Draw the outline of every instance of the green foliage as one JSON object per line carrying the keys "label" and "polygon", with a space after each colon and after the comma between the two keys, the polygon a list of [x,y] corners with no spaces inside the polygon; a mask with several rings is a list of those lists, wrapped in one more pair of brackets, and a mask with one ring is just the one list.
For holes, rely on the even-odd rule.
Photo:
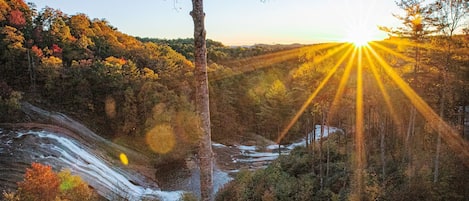
{"label": "green foliage", "polygon": [[79,201],[86,200],[88,201],[93,200],[97,200],[97,196],[95,192],[91,189],[89,187],[79,176],[73,175],[71,174],[70,170],[62,170],[62,171],[58,173],[58,178],[59,176],[61,182],[59,186],[60,192],[60,200]]}
{"label": "green foliage", "polygon": [[[253,173],[247,172],[242,172],[237,176],[235,180],[225,186],[217,195],[216,200],[327,200],[338,199],[340,192],[345,191],[343,182],[348,183],[348,176],[343,173],[344,164],[340,162],[339,157],[330,161],[332,166],[330,175],[327,179],[326,186],[321,189],[317,173],[318,169],[314,166],[322,161],[312,157],[312,152],[304,148],[297,148],[291,152],[290,156],[282,156],[266,168],[257,171]],[[336,149],[330,151],[336,154],[338,154]],[[337,189],[336,186],[342,186]]]}
{"label": "green foliage", "polygon": [[[220,42],[209,39],[206,40],[207,46],[207,56],[210,63],[220,63],[229,62],[233,60],[248,58],[290,49],[301,47],[302,46],[297,44],[287,45],[268,45],[258,44],[253,46],[247,47],[240,46],[238,47],[229,47],[224,45]],[[165,39],[147,38],[136,38],[143,42],[153,42],[157,44],[167,45],[173,49],[177,52],[182,54],[186,58],[192,61],[194,60],[194,40],[190,38],[182,39],[173,39],[169,40]]]}
{"label": "green foliage", "polygon": [[0,82],[0,113],[5,114],[0,117],[0,121],[13,121],[15,117],[16,118],[18,117],[17,113],[20,108],[20,102],[22,98],[22,96],[20,92],[14,90],[4,82]]}

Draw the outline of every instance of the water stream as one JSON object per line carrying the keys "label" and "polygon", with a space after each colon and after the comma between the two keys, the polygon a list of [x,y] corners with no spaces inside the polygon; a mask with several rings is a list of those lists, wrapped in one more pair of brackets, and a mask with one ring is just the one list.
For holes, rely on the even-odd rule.
{"label": "water stream", "polygon": [[71,138],[58,133],[42,130],[8,130],[2,129],[0,132],[0,138],[3,144],[0,150],[0,173],[1,183],[8,187],[14,187],[13,178],[20,178],[24,173],[26,167],[29,167],[32,162],[38,162],[50,165],[56,170],[60,170],[64,168],[70,169],[72,173],[80,176],[101,195],[110,200],[118,198],[125,198],[131,200],[140,200],[143,198],[158,198],[161,200],[178,200],[180,196],[181,191],[161,191],[155,184],[146,181],[140,177],[134,172],[130,172],[122,168],[117,164],[113,164],[99,155],[103,155],[102,154],[81,143]]}
{"label": "water stream", "polygon": [[81,177],[101,195],[110,200],[121,198],[132,200],[140,200],[145,197],[154,197],[163,200],[178,200],[182,191],[162,191],[154,181],[123,165],[117,159],[120,153],[124,153],[130,158],[146,161],[150,160],[144,155],[105,139],[93,132],[85,126],[63,114],[59,113],[46,111],[27,103],[22,103],[22,110],[36,122],[41,122],[46,124],[31,123],[3,126],[0,131],[0,190],[15,189],[17,182],[22,180],[25,170],[34,162],[51,165],[56,172],[68,167],[73,173]]}

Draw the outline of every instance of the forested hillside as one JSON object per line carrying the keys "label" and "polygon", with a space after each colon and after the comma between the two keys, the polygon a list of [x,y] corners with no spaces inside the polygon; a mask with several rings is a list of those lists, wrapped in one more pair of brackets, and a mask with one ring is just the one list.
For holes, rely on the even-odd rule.
{"label": "forested hillside", "polygon": [[[2,12],[0,18],[1,32],[0,73],[1,93],[1,110],[13,112],[20,98],[55,110],[70,114],[86,123],[98,133],[113,138],[125,136],[132,138],[143,135],[158,125],[168,125],[175,130],[177,141],[189,145],[184,147],[190,150],[197,138],[197,134],[192,132],[196,117],[192,103],[194,91],[192,87],[193,79],[192,73],[193,63],[166,45],[139,42],[136,38],[120,32],[105,20],[90,19],[84,14],[68,15],[52,8],[45,8],[38,11],[34,6],[27,5],[21,0],[0,2]],[[2,122],[25,121],[17,115],[1,115]]]}
{"label": "forested hillside", "polygon": [[[193,47],[191,39],[165,40],[136,38],[121,32],[103,19],[91,19],[85,14],[69,15],[52,8],[37,8],[20,0],[2,1],[1,30],[1,57],[0,64],[1,98],[0,111],[10,114],[0,116],[2,122],[16,122],[27,121],[18,110],[20,101],[27,101],[69,114],[88,124],[92,129],[109,138],[124,139],[137,137],[142,138],[157,125],[169,125],[174,132],[178,142],[194,146],[198,134],[193,132],[197,122],[194,107],[193,66],[192,61]],[[275,125],[280,124],[264,118],[272,118],[267,113],[260,115],[261,109],[258,101],[267,91],[266,87],[278,80],[271,90],[286,90],[283,82],[287,79],[289,69],[298,65],[297,55],[290,53],[283,63],[259,65],[266,57],[260,56],[270,53],[289,51],[299,52],[300,45],[258,45],[250,47],[227,47],[219,42],[208,40],[211,84],[213,135],[214,139],[231,143],[260,132],[272,139],[276,136],[272,127],[264,131],[264,124]],[[183,146],[188,148],[166,158],[175,160],[191,150],[191,146]],[[280,114],[275,117],[280,121],[286,121],[290,117]],[[251,89],[261,81],[263,86]]]}
{"label": "forested hillside", "polygon": [[[207,40],[212,139],[226,145],[244,143],[260,145],[268,140],[256,140],[261,137],[282,144],[307,136],[316,125],[329,125],[343,129],[344,133],[324,139],[309,139],[307,149],[296,150],[291,157],[283,157],[265,170],[242,173],[218,195],[220,200],[343,200],[348,198],[357,182],[352,175],[356,174],[353,162],[358,157],[355,153],[357,126],[357,93],[363,94],[363,154],[363,196],[370,200],[466,200],[469,196],[469,159],[463,154],[469,151],[457,149],[466,145],[469,133],[464,133],[465,107],[469,107],[469,33],[462,33],[449,39],[439,35],[427,35],[416,40],[414,36],[391,37],[383,41],[373,42],[368,46],[373,51],[359,50],[350,44],[332,43],[309,45],[258,45],[242,47],[230,47],[213,40]],[[181,161],[195,151],[199,133],[195,133],[199,121],[194,109],[195,95],[193,68],[193,39],[169,40],[133,37],[121,32],[104,19],[91,19],[85,14],[67,14],[52,8],[37,8],[20,0],[0,0],[0,114],[0,122],[22,122],[30,120],[19,111],[20,101],[26,101],[73,116],[101,135],[131,147],[148,151],[145,141],[146,134],[156,132],[168,134],[171,140],[163,150],[155,150],[155,163]],[[406,87],[410,88],[433,110],[447,123],[438,130],[435,118],[419,110]],[[451,128],[451,137],[440,135],[442,128]],[[353,67],[363,64],[363,74]],[[388,66],[397,76],[389,76]],[[358,83],[362,83],[363,87],[358,93]]]}

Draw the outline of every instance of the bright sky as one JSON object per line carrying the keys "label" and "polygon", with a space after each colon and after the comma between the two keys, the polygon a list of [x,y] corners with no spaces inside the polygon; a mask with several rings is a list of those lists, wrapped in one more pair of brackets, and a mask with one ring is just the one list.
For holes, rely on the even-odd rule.
{"label": "bright sky", "polygon": [[[344,41],[351,34],[357,34],[357,27],[360,27],[359,35],[366,34],[375,39],[384,39],[387,35],[377,30],[377,25],[395,26],[399,24],[391,14],[399,12],[393,0],[258,0],[204,0],[204,6],[206,21],[207,38],[222,42],[226,45],[250,45],[258,43],[270,44],[311,43],[334,41]],[[24,0],[36,4],[38,11],[47,6],[61,10],[65,13],[71,15],[78,13],[84,13],[91,18],[106,19],[113,26],[122,32],[134,36],[172,39],[193,37],[193,22],[189,13],[192,9],[191,0],[138,0],[134,1],[114,0],[83,0],[77,1],[67,0]]]}

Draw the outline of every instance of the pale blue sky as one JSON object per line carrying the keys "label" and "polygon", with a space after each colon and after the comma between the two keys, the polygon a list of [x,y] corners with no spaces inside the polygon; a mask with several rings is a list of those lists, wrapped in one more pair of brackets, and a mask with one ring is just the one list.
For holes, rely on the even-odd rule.
{"label": "pale blue sky", "polygon": [[[392,14],[398,12],[393,0],[267,0],[263,2],[259,0],[204,0],[206,19],[207,38],[220,41],[227,45],[249,45],[257,43],[276,44],[303,43],[311,43],[331,41],[341,41],[345,40],[348,30],[358,26],[362,29],[370,29],[375,38],[382,38],[386,35],[377,31],[376,24],[393,26],[398,25]],[[193,37],[193,23],[189,13],[192,9],[191,0],[137,0],[133,1],[115,0],[27,0],[24,1],[35,3],[39,11],[46,6],[62,10],[65,13],[71,15],[78,13],[85,13],[91,18],[104,18],[121,31],[132,36],[163,38],[169,39]]]}

